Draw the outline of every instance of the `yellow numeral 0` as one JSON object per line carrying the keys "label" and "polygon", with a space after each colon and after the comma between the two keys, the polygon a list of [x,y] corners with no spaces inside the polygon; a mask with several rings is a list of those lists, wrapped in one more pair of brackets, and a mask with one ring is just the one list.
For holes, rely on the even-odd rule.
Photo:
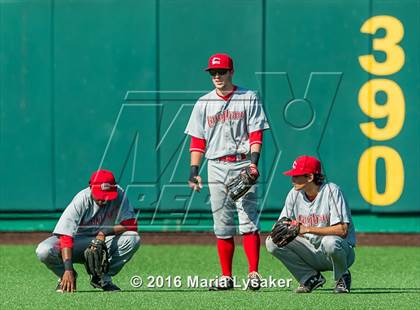
{"label": "yellow numeral 0", "polygon": [[[399,154],[392,148],[384,146],[372,146],[363,153],[360,159],[358,169],[358,183],[360,192],[363,198],[370,204],[378,206],[384,206],[389,205],[397,201],[400,197],[403,191],[404,185],[404,170],[403,163]],[[386,184],[384,193],[378,193],[376,184],[376,163],[379,158],[383,158],[385,162],[386,178]]]}
{"label": "yellow numeral 0", "polygon": [[[387,125],[383,128],[379,128],[372,122],[362,123],[360,126],[361,130],[368,138],[379,141],[382,141],[390,139],[398,135],[403,126],[405,118],[405,102],[404,95],[398,84],[391,80],[383,79],[373,79],[365,83],[359,91],[358,100],[361,110],[369,117],[378,119],[381,118],[388,117]],[[387,100],[385,104],[378,104],[375,99],[376,94],[382,90],[387,96]]]}
{"label": "yellow numeral 0", "polygon": [[377,75],[389,75],[398,72],[403,66],[405,62],[405,54],[403,49],[398,44],[402,39],[404,35],[404,29],[402,23],[394,17],[390,16],[375,16],[368,19],[362,26],[360,32],[374,35],[380,27],[381,28],[385,29],[386,33],[385,37],[381,38],[373,38],[373,50],[378,51],[383,51],[386,55],[386,60],[383,62],[377,62],[373,55],[364,55],[359,57],[359,61],[362,68],[368,72]]}

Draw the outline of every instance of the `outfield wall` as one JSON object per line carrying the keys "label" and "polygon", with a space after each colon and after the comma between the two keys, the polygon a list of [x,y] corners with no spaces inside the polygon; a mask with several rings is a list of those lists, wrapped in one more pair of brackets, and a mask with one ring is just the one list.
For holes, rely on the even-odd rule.
{"label": "outfield wall", "polygon": [[192,195],[186,184],[189,172],[188,141],[183,133],[195,99],[211,89],[210,77],[202,71],[210,54],[221,51],[231,54],[235,62],[235,82],[259,92],[272,128],[265,136],[259,192],[263,229],[268,230],[280,211],[291,181],[280,173],[289,168],[294,158],[301,154],[318,155],[329,180],[341,186],[351,207],[359,231],[420,232],[420,204],[416,181],[420,171],[419,117],[420,47],[420,2],[415,0],[397,1],[295,1],[265,0],[203,1],[181,0],[69,1],[0,1],[0,136],[1,175],[0,198],[0,230],[50,230],[74,194],[87,184],[90,173],[100,166],[114,171],[136,209],[141,209],[140,220],[142,230],[211,230],[211,218],[207,187],[202,193]]}

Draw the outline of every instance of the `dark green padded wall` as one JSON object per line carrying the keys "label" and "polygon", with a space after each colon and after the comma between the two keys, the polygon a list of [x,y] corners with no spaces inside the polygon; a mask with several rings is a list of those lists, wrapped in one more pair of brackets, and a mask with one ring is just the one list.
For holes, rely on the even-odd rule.
{"label": "dark green padded wall", "polygon": [[[419,53],[420,3],[416,1],[329,1],[237,0],[231,1],[153,0],[59,1],[0,1],[0,129],[1,183],[0,190],[0,221],[7,226],[10,219],[31,218],[36,214],[40,222],[55,219],[66,206],[76,192],[86,186],[91,172],[101,166],[113,170],[134,206],[141,211],[142,224],[160,230],[168,226],[210,229],[210,210],[207,187],[201,194],[192,195],[186,184],[189,166],[188,140],[183,133],[193,105],[198,97],[212,89],[210,77],[203,71],[211,54],[222,51],[231,54],[235,62],[235,83],[256,90],[261,97],[272,128],[265,136],[259,191],[262,219],[271,222],[281,209],[291,181],[280,173],[289,168],[294,158],[303,153],[320,157],[329,180],[341,186],[354,213],[366,218],[380,214],[420,214],[420,203],[413,180],[419,175]],[[361,124],[372,121],[380,128],[399,125],[394,119],[386,117],[372,118],[364,113],[359,105],[359,91],[365,83],[379,79],[391,80],[402,90],[404,100],[396,100],[391,114],[405,106],[402,128],[396,135],[382,140],[372,139],[362,133]],[[362,25],[373,17],[382,15],[397,19],[404,28],[403,40],[398,44],[404,51],[404,65],[392,74],[377,74],[364,70],[358,56],[373,54],[379,63],[386,61],[385,53],[376,51],[372,40],[386,36],[387,32],[382,28],[372,36],[361,32]],[[394,171],[399,162],[369,161],[368,167],[376,167],[376,183],[365,170],[359,176],[358,165],[363,153],[372,148],[381,147],[398,154],[402,161],[404,174],[386,176],[385,170]],[[401,195],[396,199],[376,199],[372,193],[382,194],[388,190],[401,187]],[[379,108],[387,107],[389,96],[381,91],[375,96]],[[366,230],[381,231],[383,227],[375,227],[364,220]],[[384,27],[393,32],[396,26],[387,18]],[[368,197],[362,194],[359,183],[367,181],[364,187]],[[207,224],[200,227],[204,218]],[[206,167],[201,172],[206,177]]]}

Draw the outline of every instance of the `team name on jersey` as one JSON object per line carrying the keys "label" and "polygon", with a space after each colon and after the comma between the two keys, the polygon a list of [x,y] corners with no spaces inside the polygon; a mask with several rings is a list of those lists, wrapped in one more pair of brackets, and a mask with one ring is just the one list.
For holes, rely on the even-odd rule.
{"label": "team name on jersey", "polygon": [[229,120],[235,120],[244,119],[245,117],[245,112],[243,111],[232,111],[226,110],[216,113],[215,115],[211,115],[207,117],[207,122],[209,127],[211,128],[215,126],[219,123],[223,123]]}
{"label": "team name on jersey", "polygon": [[319,223],[323,223],[328,224],[330,216],[326,214],[320,215],[312,214],[308,216],[299,215],[297,220],[305,225],[311,226],[315,226],[319,224]]}
{"label": "team name on jersey", "polygon": [[102,224],[105,219],[105,218],[110,219],[112,220],[116,215],[117,213],[119,208],[118,205],[114,205],[116,206],[113,206],[111,210],[110,210],[106,213],[102,213],[98,214],[81,225],[82,226],[97,226],[101,224]]}

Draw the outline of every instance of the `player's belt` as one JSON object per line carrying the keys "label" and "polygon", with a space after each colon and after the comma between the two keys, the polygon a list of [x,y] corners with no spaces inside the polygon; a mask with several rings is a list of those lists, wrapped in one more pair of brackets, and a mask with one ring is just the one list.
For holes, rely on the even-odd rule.
{"label": "player's belt", "polygon": [[223,156],[217,159],[220,161],[232,162],[236,162],[244,160],[247,158],[246,154],[237,154],[233,155],[229,155]]}

